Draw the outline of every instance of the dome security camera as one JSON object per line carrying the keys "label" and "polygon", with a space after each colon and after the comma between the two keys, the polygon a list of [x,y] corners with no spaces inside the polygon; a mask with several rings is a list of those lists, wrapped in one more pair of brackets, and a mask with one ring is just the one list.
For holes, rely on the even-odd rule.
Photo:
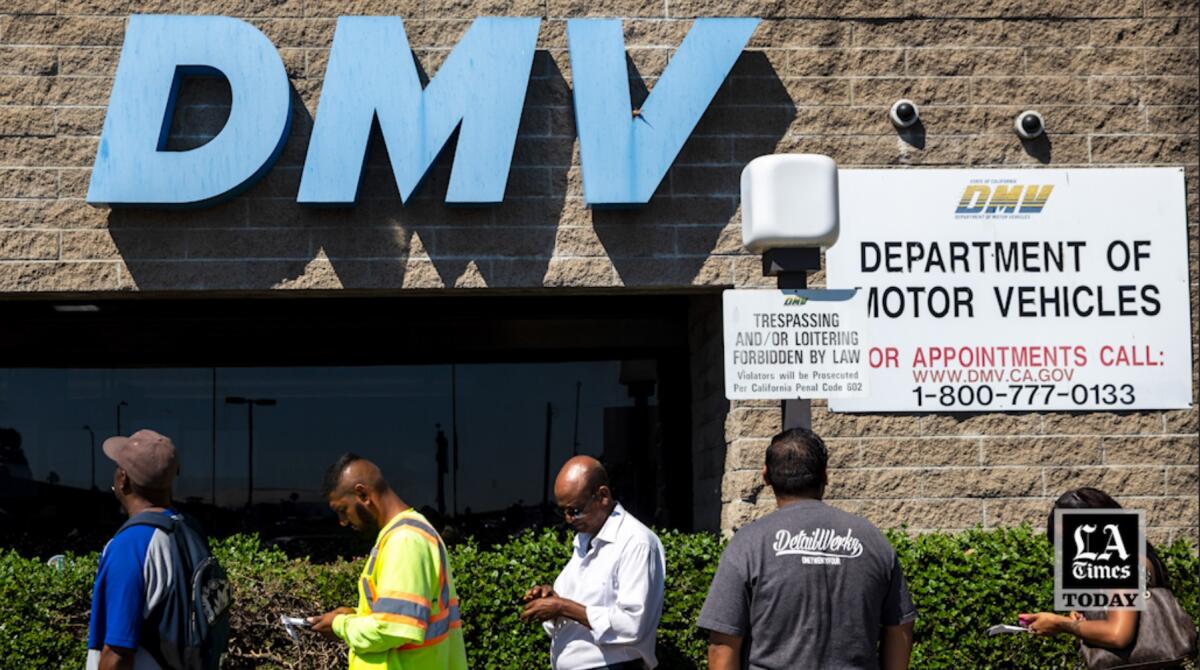
{"label": "dome security camera", "polygon": [[1019,137],[1026,140],[1034,139],[1042,135],[1045,130],[1044,120],[1042,116],[1039,112],[1032,110],[1027,110],[1017,115],[1014,121],[1014,128]]}
{"label": "dome security camera", "polygon": [[917,105],[910,100],[906,99],[900,99],[893,104],[889,111],[889,117],[894,126],[900,129],[909,128],[918,122],[919,118],[919,111]]}

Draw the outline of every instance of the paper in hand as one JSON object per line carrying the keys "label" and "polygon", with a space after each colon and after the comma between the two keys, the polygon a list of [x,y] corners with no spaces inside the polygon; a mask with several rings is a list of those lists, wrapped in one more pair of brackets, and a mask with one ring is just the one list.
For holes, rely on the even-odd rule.
{"label": "paper in hand", "polygon": [[285,615],[280,617],[280,621],[289,637],[294,641],[299,642],[300,638],[298,628],[310,628],[312,624],[305,618],[301,617],[290,617]]}
{"label": "paper in hand", "polygon": [[989,636],[1004,634],[1029,633],[1030,631],[1025,627],[1007,624],[998,624],[986,629]]}

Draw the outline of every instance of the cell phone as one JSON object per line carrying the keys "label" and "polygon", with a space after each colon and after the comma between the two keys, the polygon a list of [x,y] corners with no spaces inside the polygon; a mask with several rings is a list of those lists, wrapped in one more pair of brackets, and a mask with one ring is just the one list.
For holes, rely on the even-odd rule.
{"label": "cell phone", "polygon": [[998,624],[986,629],[989,636],[1004,634],[1029,633],[1030,631],[1025,627],[1007,624]]}

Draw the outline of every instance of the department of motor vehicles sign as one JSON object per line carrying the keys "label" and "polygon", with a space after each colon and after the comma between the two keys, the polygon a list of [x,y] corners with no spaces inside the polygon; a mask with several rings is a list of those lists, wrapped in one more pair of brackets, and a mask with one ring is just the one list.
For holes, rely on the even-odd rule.
{"label": "department of motor vehicles sign", "polygon": [[730,399],[781,399],[855,397],[866,393],[866,319],[860,295],[854,290],[725,290],[723,296],[724,326],[724,360],[726,397]]}
{"label": "department of motor vehicles sign", "polygon": [[1186,200],[1183,169],[1009,170],[840,170],[840,240],[826,253],[829,286],[860,289],[873,340],[867,354],[869,395],[830,401],[831,410],[857,412],[1120,410],[1188,408],[1193,400]]}

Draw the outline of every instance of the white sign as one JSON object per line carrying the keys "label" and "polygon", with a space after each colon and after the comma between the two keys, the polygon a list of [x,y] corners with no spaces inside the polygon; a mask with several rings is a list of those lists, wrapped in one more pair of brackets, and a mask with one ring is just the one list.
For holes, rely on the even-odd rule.
{"label": "white sign", "polygon": [[871,395],[829,403],[833,411],[865,412],[1110,410],[1190,408],[1192,371],[1186,202],[1183,169],[994,170],[840,170],[841,239],[827,252],[828,286],[860,289],[874,336],[868,355]]}
{"label": "white sign", "polygon": [[726,397],[730,399],[780,399],[854,397],[866,393],[866,320],[862,293],[853,291],[789,290],[725,290],[723,296],[724,322],[724,361]]}

